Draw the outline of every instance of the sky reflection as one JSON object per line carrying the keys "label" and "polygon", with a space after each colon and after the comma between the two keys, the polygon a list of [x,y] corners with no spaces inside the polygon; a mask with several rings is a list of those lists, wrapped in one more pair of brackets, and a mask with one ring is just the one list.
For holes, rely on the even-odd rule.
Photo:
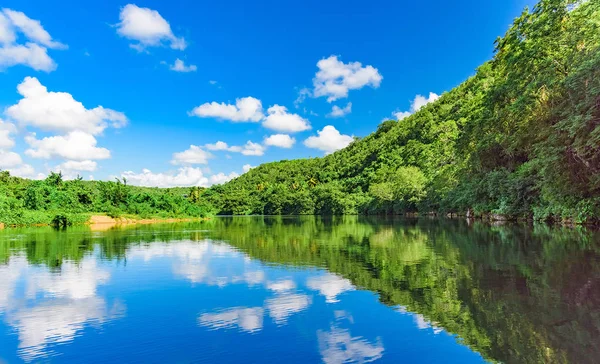
{"label": "sky reflection", "polygon": [[[121,347],[120,358],[148,358],[185,361],[215,361],[225,354],[232,361],[273,357],[297,351],[300,355],[292,361],[322,361],[326,363],[369,362],[384,358],[388,351],[383,344],[400,340],[392,335],[395,326],[387,324],[407,314],[403,308],[392,309],[381,305],[374,293],[358,290],[349,279],[322,269],[269,265],[255,259],[223,242],[205,239],[197,241],[186,240],[129,244],[121,260],[106,259],[95,249],[76,262],[65,260],[57,267],[29,263],[23,254],[14,254],[0,269],[0,320],[11,335],[5,337],[16,339],[16,347],[0,343],[0,360],[14,349],[18,359],[27,362],[43,360],[66,361],[85,358],[89,362],[110,360],[115,347]],[[425,328],[441,331],[421,315],[414,314],[413,320],[396,323],[409,331],[418,332]],[[197,347],[197,342],[207,343],[206,347]]]}

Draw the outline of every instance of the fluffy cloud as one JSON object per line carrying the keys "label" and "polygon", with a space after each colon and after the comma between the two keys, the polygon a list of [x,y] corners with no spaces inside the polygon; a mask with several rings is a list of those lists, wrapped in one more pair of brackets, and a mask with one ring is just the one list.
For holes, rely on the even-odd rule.
{"label": "fluffy cloud", "polygon": [[[36,70],[49,72],[56,69],[56,64],[50,57],[47,52],[48,48],[57,49],[64,49],[68,46],[53,40],[49,33],[44,29],[39,21],[31,19],[23,13],[9,9],[3,9],[0,13],[0,69],[9,67],[21,64],[32,68]],[[22,33],[27,40],[24,44],[17,44],[17,33]]]}
{"label": "fluffy cloud", "polygon": [[22,164],[22,159],[18,153],[7,151],[1,151],[0,149],[0,169],[7,169],[12,167],[16,167]]}
{"label": "fluffy cloud", "polygon": [[282,148],[290,148],[294,145],[296,141],[295,138],[293,138],[286,134],[275,134],[268,137],[264,139],[264,144],[268,146],[274,146]]}
{"label": "fluffy cloud", "polygon": [[266,148],[260,144],[251,142],[252,141],[247,141],[247,142],[243,147],[242,151],[240,152],[244,155],[249,156],[262,156],[264,153]]}
{"label": "fluffy cloud", "polygon": [[68,161],[61,164],[55,167],[55,170],[61,171],[67,173],[74,171],[86,171],[91,172],[97,170],[97,162],[90,160],[84,160],[82,161]]}
{"label": "fluffy cloud", "polygon": [[338,130],[334,126],[328,125],[321,130],[317,132],[319,136],[312,136],[308,138],[304,141],[304,145],[310,148],[318,149],[323,151],[327,154],[334,152],[347,146],[354,140],[352,136],[340,134]]}
{"label": "fluffy cloud", "polygon": [[209,181],[200,168],[182,167],[175,173],[154,173],[148,169],[143,169],[142,173],[138,174],[131,171],[123,172],[121,176],[127,178],[130,184],[149,187],[179,187],[196,186],[207,187],[210,185]]}
{"label": "fluffy cloud", "polygon": [[47,88],[40,83],[36,77],[26,77],[22,83],[18,85],[17,90],[23,97],[18,103],[7,108],[5,114],[23,126],[28,125],[49,131],[68,132],[79,131],[94,135],[101,133],[108,126],[119,128],[127,125],[127,118],[123,113],[99,106],[92,109],[86,109],[82,103],[75,100],[71,94],[63,92],[48,92]]}
{"label": "fluffy cloud", "polygon": [[120,21],[117,25],[117,33],[125,38],[138,42],[130,45],[131,47],[140,51],[148,47],[160,46],[166,43],[173,49],[184,50],[187,45],[184,38],[175,36],[172,31],[169,23],[155,10],[147,8],[141,8],[133,4],[128,4],[122,8],[119,16]]}
{"label": "fluffy cloud", "polygon": [[[49,33],[44,29],[39,21],[27,17],[24,13],[8,9],[3,9],[3,12],[10,21],[14,27],[24,34],[30,41],[38,43],[48,48],[59,49],[65,49],[67,46],[59,42],[53,40]],[[12,41],[14,41],[13,37]]]}
{"label": "fluffy cloud", "polygon": [[319,70],[316,74],[313,80],[314,89],[313,94],[314,97],[327,97],[328,102],[347,97],[349,90],[361,89],[366,86],[370,86],[374,88],[378,88],[383,78],[377,69],[369,65],[364,67],[360,62],[352,62],[346,64],[339,60],[337,56],[331,56],[316,63]]}
{"label": "fluffy cloud", "polygon": [[222,141],[217,141],[216,143],[212,144],[206,144],[205,146],[208,150],[217,151],[241,152],[243,148],[239,146],[230,146],[226,143]]}
{"label": "fluffy cloud", "polygon": [[9,67],[21,64],[21,65],[25,65],[30,67],[37,71],[44,71],[49,72],[56,69],[56,64],[47,53],[47,49],[31,42],[24,45],[7,45],[0,48],[0,69]]}
{"label": "fluffy cloud", "polygon": [[286,107],[278,105],[272,105],[267,111],[268,115],[262,123],[263,127],[282,132],[287,132],[291,133],[295,132],[299,132],[311,129],[309,121],[296,114],[289,113]]}
{"label": "fluffy cloud", "polygon": [[418,111],[423,107],[428,104],[437,100],[440,96],[432,92],[430,92],[427,98],[421,95],[417,95],[411,103],[410,111],[397,111],[392,114],[397,120],[401,120],[409,116]]}
{"label": "fluffy cloud", "polygon": [[214,156],[212,154],[204,150],[200,147],[195,145],[190,145],[190,148],[185,151],[173,154],[173,158],[171,163],[177,165],[182,164],[186,164],[190,165],[195,164],[208,164],[208,160]]}
{"label": "fluffy cloud", "polygon": [[97,160],[110,158],[110,152],[108,149],[96,147],[97,141],[93,135],[80,131],[73,131],[64,136],[56,136],[46,137],[42,139],[37,139],[33,133],[25,137],[25,141],[32,147],[24,152],[29,156],[35,158],[49,159],[56,157],[74,161]]}
{"label": "fluffy cloud", "polygon": [[256,167],[249,165],[251,164],[245,164],[242,169],[243,171],[243,173],[247,173],[250,170]]}
{"label": "fluffy cloud", "polygon": [[208,119],[209,117],[232,121],[233,122],[258,122],[264,118],[261,100],[251,97],[243,97],[245,98],[236,99],[236,105],[215,102],[207,103],[201,105],[193,109],[190,113],[190,115]]}
{"label": "fluffy cloud", "polygon": [[221,173],[209,176],[206,176],[200,168],[195,168],[187,166],[179,169],[175,172],[161,173],[154,173],[148,169],[144,169],[139,174],[132,171],[122,172],[121,177],[126,177],[130,184],[134,185],[150,187],[188,187],[193,186],[208,187],[212,185],[224,183],[234,178],[238,177],[238,173],[233,172],[228,175]]}
{"label": "fluffy cloud", "polygon": [[297,114],[289,113],[286,107],[275,104],[267,110],[267,116],[264,115],[261,101],[253,97],[246,97],[237,99],[235,105],[231,104],[213,102],[200,105],[192,110],[188,115],[204,118],[214,118],[236,122],[258,122],[262,120],[263,127],[274,130],[284,132],[298,132],[311,129],[309,121]]}
{"label": "fluffy cloud", "polygon": [[0,170],[6,170],[10,172],[12,176],[24,177],[24,178],[33,176],[35,172],[32,166],[24,163],[20,155],[14,152],[3,150],[0,147]]}
{"label": "fluffy cloud", "polygon": [[215,175],[210,176],[209,180],[210,180],[211,185],[222,184],[228,182],[233,179],[239,176],[240,175],[234,172],[232,172],[228,175],[227,175],[223,173],[219,173]]}
{"label": "fluffy cloud", "polygon": [[332,111],[326,116],[334,118],[342,117],[351,113],[352,103],[350,102],[343,108],[338,107],[340,106],[335,105],[332,107]]}
{"label": "fluffy cloud", "polygon": [[35,177],[37,179],[42,179],[46,176],[42,174],[37,174],[39,175],[35,176],[35,171],[33,167],[31,165],[27,164],[23,164],[21,165],[13,167],[5,168],[4,169],[8,171],[9,171],[12,176],[15,176],[25,178],[31,178]]}
{"label": "fluffy cloud", "polygon": [[173,65],[169,66],[170,70],[178,72],[194,72],[198,69],[196,65],[185,65],[184,61],[180,59],[176,59]]}
{"label": "fluffy cloud", "polygon": [[205,148],[212,151],[226,151],[240,153],[244,155],[251,156],[262,156],[264,153],[266,148],[260,144],[251,141],[247,141],[245,145],[241,146],[229,146],[226,142],[218,141],[213,144],[206,144]]}
{"label": "fluffy cloud", "polygon": [[0,150],[11,149],[15,144],[14,140],[10,135],[17,130],[13,124],[5,122],[0,118]]}

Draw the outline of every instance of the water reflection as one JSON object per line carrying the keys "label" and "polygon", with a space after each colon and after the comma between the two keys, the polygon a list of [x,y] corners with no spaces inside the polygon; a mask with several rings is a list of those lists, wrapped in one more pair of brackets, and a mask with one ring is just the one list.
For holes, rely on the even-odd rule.
{"label": "water reflection", "polygon": [[328,274],[323,276],[313,277],[309,278],[307,282],[307,287],[313,290],[318,291],[321,295],[325,296],[328,303],[333,303],[338,302],[337,296],[344,292],[349,291],[355,289],[351,282],[347,279],[342,278],[337,275],[333,274]]}
{"label": "water reflection", "polygon": [[199,324],[213,329],[223,329],[238,328],[243,331],[251,333],[262,329],[263,325],[263,307],[255,307],[253,308],[234,308],[225,310],[215,313],[205,313],[200,315],[198,319]]}
{"label": "water reflection", "polygon": [[[46,229],[0,231],[0,358],[9,362],[46,360],[63,361],[158,360],[158,352],[163,353],[165,361],[267,361],[295,351],[299,355],[290,361],[363,362],[379,360],[479,362],[483,359],[507,362],[592,362],[600,356],[600,240],[596,233],[579,230],[489,226],[451,221],[403,221],[350,218],[327,220],[310,217],[294,219],[268,218],[224,218],[205,223],[137,227],[93,233],[83,228],[63,232]],[[207,348],[198,348],[197,342],[205,343]]]}
{"label": "water reflection", "polygon": [[114,301],[110,307],[104,298],[97,296],[97,287],[109,281],[110,275],[108,271],[100,268],[94,258],[87,257],[78,263],[65,262],[59,271],[52,271],[45,267],[36,267],[28,264],[26,258],[19,254],[10,258],[5,266],[0,267],[0,283],[0,313],[4,314],[7,324],[13,328],[19,337],[18,351],[21,358],[26,361],[53,355],[53,351],[45,349],[48,345],[71,342],[86,325],[99,325],[107,321],[121,317],[125,311],[125,306],[119,301]]}
{"label": "water reflection", "polygon": [[379,337],[376,342],[372,343],[361,337],[352,337],[349,330],[332,326],[329,331],[318,331],[319,344],[319,348],[323,361],[328,364],[353,362],[360,363],[370,362],[379,359],[383,356],[384,348]]}
{"label": "water reflection", "polygon": [[282,294],[265,301],[265,306],[269,312],[270,317],[274,320],[274,322],[280,325],[287,323],[287,319],[292,315],[304,311],[311,304],[312,300],[310,296],[302,294]]}

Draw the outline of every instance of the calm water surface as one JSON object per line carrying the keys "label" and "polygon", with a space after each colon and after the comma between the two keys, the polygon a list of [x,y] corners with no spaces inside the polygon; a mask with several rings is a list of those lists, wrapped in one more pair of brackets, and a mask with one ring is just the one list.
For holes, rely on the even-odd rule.
{"label": "calm water surface", "polygon": [[338,218],[216,218],[211,222],[131,227],[101,231],[79,228],[57,231],[49,228],[1,230],[0,235],[0,362],[255,362],[446,362],[463,363],[478,362],[600,362],[600,240],[595,233],[579,230],[469,225],[461,221],[418,220],[383,220],[352,217]]}

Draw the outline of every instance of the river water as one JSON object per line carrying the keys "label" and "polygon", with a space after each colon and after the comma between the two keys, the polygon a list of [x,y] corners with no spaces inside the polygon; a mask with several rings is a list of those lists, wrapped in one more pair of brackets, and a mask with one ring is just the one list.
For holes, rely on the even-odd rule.
{"label": "river water", "polygon": [[96,228],[80,227],[58,230],[46,228],[0,230],[0,362],[140,362],[147,363],[184,362],[255,363],[432,362],[457,363],[485,362],[580,363],[600,361],[600,237],[587,230],[550,228],[546,226],[492,226],[455,220],[410,220],[351,217],[327,218],[233,217],[195,223]]}

